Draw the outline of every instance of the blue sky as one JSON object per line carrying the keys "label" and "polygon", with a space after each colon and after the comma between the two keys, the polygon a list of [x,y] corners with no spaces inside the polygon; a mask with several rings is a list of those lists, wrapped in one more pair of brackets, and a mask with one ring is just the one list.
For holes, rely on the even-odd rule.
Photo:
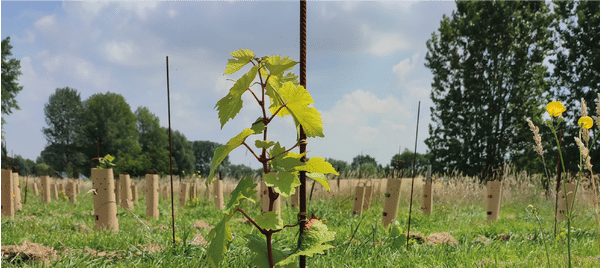
{"label": "blue sky", "polygon": [[[240,114],[221,129],[214,106],[234,83],[226,79],[238,79],[243,74],[223,75],[230,52],[243,48],[251,49],[259,56],[280,54],[299,61],[299,2],[23,2],[1,1],[1,36],[11,36],[13,57],[22,61],[20,83],[24,88],[16,98],[21,108],[5,118],[4,137],[10,152],[35,160],[47,144],[41,130],[46,125],[42,108],[56,88],[69,87],[78,89],[83,100],[96,93],[114,92],[123,95],[134,112],[139,106],[146,106],[159,117],[163,127],[168,125],[166,91],[165,56],[169,56],[172,128],[180,131],[190,140],[208,140],[223,143],[247,127],[260,115],[258,106],[248,92],[243,97],[245,106]],[[350,161],[358,154],[369,154],[385,167],[400,147],[414,149],[417,103],[421,100],[418,151],[424,153],[427,149],[423,141],[428,135],[431,102],[429,96],[432,73],[423,65],[427,50],[425,43],[437,29],[444,13],[449,16],[455,8],[455,2],[307,2],[307,88],[315,101],[314,106],[322,113],[325,137],[309,139],[308,155]],[[278,121],[269,130],[269,139],[280,141],[288,147],[293,145],[295,137],[293,122],[289,120]],[[258,168],[258,164],[243,147],[231,152],[231,162]],[[299,73],[298,65],[292,72]]]}

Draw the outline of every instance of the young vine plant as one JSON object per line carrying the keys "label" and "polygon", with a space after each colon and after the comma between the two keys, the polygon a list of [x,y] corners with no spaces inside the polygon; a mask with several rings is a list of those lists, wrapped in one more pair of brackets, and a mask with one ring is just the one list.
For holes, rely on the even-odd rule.
{"label": "young vine plant", "polygon": [[[231,151],[243,145],[262,164],[265,183],[268,187],[269,210],[252,217],[240,207],[244,200],[256,202],[256,185],[249,176],[241,180],[231,194],[231,198],[223,212],[223,218],[211,231],[209,235],[210,244],[207,251],[208,261],[212,267],[221,267],[229,244],[233,239],[229,223],[235,213],[240,212],[262,235],[250,234],[246,236],[248,248],[256,254],[252,263],[258,267],[297,267],[296,261],[300,255],[313,256],[333,247],[327,243],[334,240],[335,232],[329,230],[323,221],[313,215],[308,221],[297,244],[286,248],[294,250],[272,248],[272,235],[285,229],[298,226],[299,222],[287,224],[279,217],[279,211],[273,211],[274,203],[278,197],[289,197],[295,193],[295,188],[301,184],[299,177],[300,172],[306,172],[306,176],[317,181],[330,190],[325,174],[338,174],[330,164],[320,157],[311,157],[306,163],[300,160],[305,154],[290,152],[307,140],[300,140],[299,132],[302,127],[307,137],[324,137],[321,116],[317,109],[310,106],[314,101],[308,91],[298,83],[298,76],[289,71],[298,63],[287,57],[283,58],[279,55],[266,56],[259,58],[249,49],[241,49],[230,53],[234,59],[229,59],[224,74],[233,74],[248,64],[252,64],[252,68],[234,83],[226,96],[217,102],[216,106],[221,127],[240,112],[243,104],[242,95],[248,91],[260,106],[262,113],[251,126],[232,138],[224,145],[216,149],[212,160],[210,174],[206,181],[207,185],[213,180],[217,167]],[[294,145],[288,150],[278,142],[269,140],[267,134],[269,125],[276,116],[282,117],[291,116],[295,123],[297,133]],[[251,135],[262,135],[262,139],[256,140],[253,148],[245,140]],[[251,89],[257,85],[258,89]]]}

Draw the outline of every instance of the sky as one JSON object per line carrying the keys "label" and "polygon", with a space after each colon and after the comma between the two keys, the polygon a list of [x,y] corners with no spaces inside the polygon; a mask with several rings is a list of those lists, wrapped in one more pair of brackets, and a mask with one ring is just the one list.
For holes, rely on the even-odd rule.
{"label": "sky", "polygon": [[[113,92],[123,95],[132,110],[144,105],[160,119],[161,126],[168,127],[166,55],[169,59],[172,128],[181,132],[191,141],[208,140],[224,144],[261,116],[259,106],[248,92],[243,95],[244,109],[221,129],[215,105],[228,91],[236,80],[249,70],[248,66],[231,75],[223,75],[230,53],[239,49],[252,49],[257,56],[280,55],[299,61],[299,2],[43,2],[1,1],[1,38],[11,37],[13,58],[20,60],[22,73],[18,82],[24,89],[15,97],[22,110],[13,110],[13,114],[5,116],[4,135],[9,154],[20,155],[35,161],[47,144],[41,129],[46,126],[43,108],[57,88],[69,87],[76,89],[84,100],[97,93]],[[315,101],[314,106],[321,112],[325,137],[308,139],[308,157],[332,158],[350,163],[356,155],[371,155],[384,167],[398,151],[414,150],[418,103],[421,103],[417,152],[424,153],[428,150],[424,143],[430,122],[432,72],[425,67],[426,42],[437,29],[444,14],[450,16],[455,7],[455,2],[423,2],[419,1],[363,2],[315,1],[307,3],[307,88]],[[278,141],[288,148],[294,144],[296,136],[292,119],[278,118],[269,126],[269,140]],[[241,146],[230,154],[230,162],[258,168],[260,164]],[[299,64],[291,71],[299,75]]]}

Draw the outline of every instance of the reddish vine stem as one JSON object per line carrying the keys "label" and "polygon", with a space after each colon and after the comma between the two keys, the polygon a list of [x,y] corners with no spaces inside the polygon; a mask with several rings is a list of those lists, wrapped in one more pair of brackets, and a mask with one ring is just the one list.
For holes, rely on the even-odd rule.
{"label": "reddish vine stem", "polygon": [[258,157],[255,153],[245,142],[244,140],[242,143],[255,157],[258,161],[262,162],[262,160],[259,156]]}
{"label": "reddish vine stem", "polygon": [[283,108],[287,106],[287,102],[286,104],[284,104],[280,107],[279,108],[268,120],[267,122],[270,122]]}

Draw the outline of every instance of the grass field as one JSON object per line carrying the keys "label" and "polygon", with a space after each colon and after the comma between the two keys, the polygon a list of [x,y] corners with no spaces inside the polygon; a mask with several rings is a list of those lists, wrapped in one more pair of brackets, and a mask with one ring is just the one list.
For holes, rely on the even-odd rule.
{"label": "grass field", "polygon": [[[485,188],[466,177],[441,177],[434,180],[434,203],[432,215],[424,215],[420,210],[422,177],[416,180],[410,233],[419,233],[426,237],[432,234],[445,232],[456,240],[458,244],[445,243],[433,245],[413,239],[409,250],[403,245],[394,244],[394,239],[382,225],[382,216],[384,180],[371,180],[375,190],[370,208],[360,216],[352,216],[353,189],[358,180],[341,180],[338,188],[336,180],[331,180],[332,192],[327,194],[318,184],[307,209],[327,221],[328,228],[338,233],[332,243],[335,247],[325,254],[307,259],[308,267],[547,267],[544,240],[549,248],[550,267],[566,267],[566,241],[563,235],[554,236],[554,202],[546,198],[535,179],[522,174],[507,177],[504,181],[502,210],[499,221],[488,223],[486,219]],[[206,200],[202,188],[198,207],[181,207],[175,198],[175,219],[177,243],[172,244],[171,211],[170,200],[159,200],[160,220],[145,219],[145,201],[142,192],[133,212],[118,207],[119,232],[94,231],[93,198],[85,192],[92,186],[87,182],[74,205],[63,199],[55,200],[48,204],[42,204],[39,196],[28,193],[27,202],[15,217],[1,217],[2,267],[207,267],[205,237],[222,216],[211,201]],[[600,267],[600,250],[591,199],[584,190],[576,201],[578,216],[573,220],[572,245],[575,267]],[[241,215],[237,214],[231,228],[235,234],[224,263],[224,267],[247,267],[254,255],[246,248],[244,235],[257,232],[252,225],[243,221]],[[403,180],[398,221],[405,233],[407,225],[409,206],[410,180]],[[295,244],[297,239],[297,227],[274,234],[274,246],[281,248]],[[290,201],[284,201],[282,217],[288,223],[295,223],[297,211],[290,210]],[[543,229],[526,207],[530,204],[538,208]],[[244,209],[253,216],[260,212],[259,204],[248,203]],[[565,223],[559,223],[559,233],[565,229]],[[225,191],[230,191],[235,186],[231,184]],[[7,247],[14,244],[21,247]]]}

